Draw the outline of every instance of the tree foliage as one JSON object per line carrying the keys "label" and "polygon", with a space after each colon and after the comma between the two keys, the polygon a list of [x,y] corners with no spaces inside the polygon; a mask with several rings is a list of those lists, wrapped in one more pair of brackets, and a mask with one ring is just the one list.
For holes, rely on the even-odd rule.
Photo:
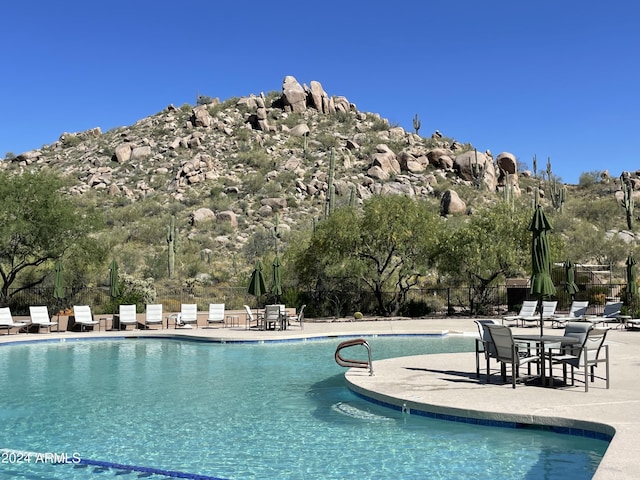
{"label": "tree foliage", "polygon": [[[450,225],[441,244],[438,266],[441,274],[446,275],[452,284],[468,285],[473,293],[473,304],[480,305],[486,302],[491,286],[504,282],[506,278],[517,276],[527,278],[531,273],[531,233],[528,228],[533,213],[530,208],[512,208],[503,202],[478,211],[456,225]],[[550,240],[553,258],[560,255],[562,243],[560,239],[552,234]]]}
{"label": "tree foliage", "polygon": [[53,261],[63,256],[69,249],[88,242],[94,217],[87,212],[80,213],[70,198],[61,192],[65,182],[56,175],[43,171],[36,173],[26,173],[15,175],[4,172],[0,173],[0,239],[0,297],[5,303],[9,295],[40,284],[50,272]]}
{"label": "tree foliage", "polygon": [[436,244],[437,233],[441,222],[435,207],[427,203],[402,196],[374,196],[364,202],[362,212],[348,206],[337,209],[318,226],[306,249],[302,252],[297,261],[298,273],[308,286],[318,290],[327,290],[329,285],[343,287],[350,286],[360,286],[370,291],[375,299],[377,311],[384,314],[396,314],[405,300],[409,288],[417,284],[429,267]]}

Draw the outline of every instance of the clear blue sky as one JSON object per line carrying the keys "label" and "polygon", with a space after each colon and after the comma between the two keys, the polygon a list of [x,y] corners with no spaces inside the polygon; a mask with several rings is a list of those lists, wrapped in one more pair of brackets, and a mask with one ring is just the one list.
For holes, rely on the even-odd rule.
{"label": "clear blue sky", "polygon": [[280,90],[284,76],[293,75],[302,84],[318,80],[328,94],[345,96],[362,111],[375,112],[410,131],[416,112],[422,121],[421,134],[427,136],[437,129],[445,135],[495,154],[508,150],[530,167],[535,154],[541,170],[550,156],[554,172],[566,182],[576,184],[581,173],[608,169],[613,176],[640,168],[636,140],[640,135],[640,3],[631,0],[602,2],[569,0],[526,2],[514,0],[486,1],[305,1],[111,0],[106,2],[25,0],[5,2],[0,9],[3,27],[0,45],[0,158],[9,152],[16,154],[54,142],[64,132],[76,132],[98,127],[105,131],[118,126],[129,125],[170,105],[195,104],[196,92],[221,99]]}

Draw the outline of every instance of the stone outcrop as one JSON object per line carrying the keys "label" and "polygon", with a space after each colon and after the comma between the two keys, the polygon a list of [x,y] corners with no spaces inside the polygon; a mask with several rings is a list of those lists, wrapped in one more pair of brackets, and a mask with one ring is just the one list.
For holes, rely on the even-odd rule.
{"label": "stone outcrop", "polygon": [[445,191],[442,197],[440,205],[441,209],[441,216],[447,216],[453,214],[462,214],[466,213],[467,207],[465,203],[460,198],[457,193],[453,190],[450,189]]}

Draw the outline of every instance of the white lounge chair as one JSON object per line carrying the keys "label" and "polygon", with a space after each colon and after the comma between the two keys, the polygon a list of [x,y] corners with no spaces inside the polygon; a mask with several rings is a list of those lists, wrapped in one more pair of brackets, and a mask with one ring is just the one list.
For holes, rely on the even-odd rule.
{"label": "white lounge chair", "polygon": [[11,329],[16,328],[23,330],[27,327],[28,323],[18,322],[14,322],[9,307],[2,307],[0,310],[0,329],[6,329],[9,335],[11,333]]}
{"label": "white lounge chair", "polygon": [[181,311],[176,326],[179,327],[186,328],[184,327],[190,328],[193,324],[197,329],[197,324],[198,320],[197,316],[198,312],[197,308],[197,304],[181,304]]}
{"label": "white lounge chair", "polygon": [[563,328],[567,322],[577,321],[581,319],[586,313],[589,303],[588,301],[573,301],[570,307],[569,313],[566,315],[554,315],[552,319],[552,327]]}
{"label": "white lounge chair", "polygon": [[128,325],[132,325],[134,327],[134,331],[137,327],[137,320],[136,305],[119,305],[119,323],[121,330],[124,326],[124,330],[126,330]]}
{"label": "white lounge chair", "polygon": [[610,302],[605,303],[603,314],[601,315],[587,315],[581,318],[585,321],[591,322],[593,324],[605,323],[606,324],[613,322],[617,323],[620,321],[618,317],[621,313],[623,302]]}
{"label": "white lounge chair", "polygon": [[207,320],[207,325],[214,323],[224,323],[225,319],[225,303],[220,304],[210,303],[209,306],[209,314]]}
{"label": "white lounge chair", "polygon": [[507,322],[513,323],[514,321],[517,327],[520,321],[524,326],[524,321],[533,321],[537,322],[539,319],[539,315],[536,315],[536,311],[538,303],[538,300],[525,300],[522,305],[520,311],[517,315],[505,316],[503,317],[502,322],[503,326]]}
{"label": "white lounge chair", "polygon": [[162,304],[146,304],[145,323],[145,328],[148,328],[153,325],[159,325],[161,329],[163,326],[163,308]]}
{"label": "white lounge chair", "polygon": [[37,326],[39,333],[42,328],[48,328],[50,333],[53,327],[56,327],[56,331],[60,330],[58,322],[51,321],[51,318],[48,312],[48,306],[29,306],[31,321],[31,325]]}
{"label": "white lounge chair", "polygon": [[94,320],[93,315],[89,306],[85,305],[78,306],[74,304],[73,310],[75,319],[75,323],[80,325],[80,332],[85,331],[88,327],[92,328],[100,323],[98,320]]}

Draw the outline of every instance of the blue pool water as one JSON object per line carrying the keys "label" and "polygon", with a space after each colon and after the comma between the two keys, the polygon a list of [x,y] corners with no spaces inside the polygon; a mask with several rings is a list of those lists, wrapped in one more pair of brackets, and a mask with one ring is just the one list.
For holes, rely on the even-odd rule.
{"label": "blue pool water", "polygon": [[[333,354],[340,339],[301,342],[250,344],[222,344],[150,339],[108,341],[72,341],[41,344],[3,346],[0,350],[0,448],[72,456],[95,460],[211,476],[226,479],[355,479],[494,478],[527,479],[547,478],[590,479],[607,446],[608,442],[542,431],[476,426],[409,415],[369,403],[347,391],[343,377],[344,369],[334,363]],[[0,478],[64,479],[139,478],[140,473],[78,465],[41,462],[18,463],[5,454],[0,465]],[[375,360],[393,356],[471,350],[472,339],[460,337],[413,337],[369,338]],[[148,478],[166,478],[150,472]]]}

